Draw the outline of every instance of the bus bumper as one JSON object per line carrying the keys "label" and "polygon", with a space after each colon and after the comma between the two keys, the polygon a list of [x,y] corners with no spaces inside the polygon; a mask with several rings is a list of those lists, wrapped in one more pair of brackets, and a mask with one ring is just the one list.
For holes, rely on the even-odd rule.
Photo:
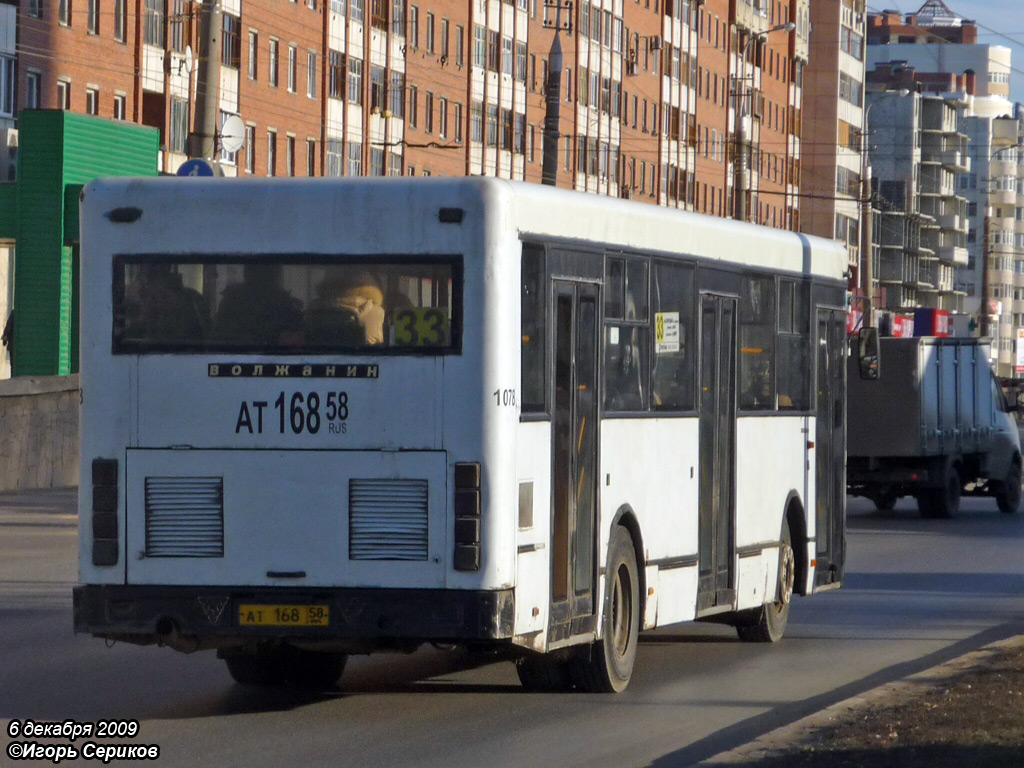
{"label": "bus bumper", "polygon": [[[510,640],[513,634],[514,600],[513,589],[486,591],[417,589],[330,588],[299,589],[291,588],[164,586],[150,585],[84,585],[73,589],[74,631],[143,644],[158,642],[172,631],[176,635],[237,640],[282,639],[316,641],[345,640],[362,641],[457,642]],[[249,626],[240,624],[239,605],[327,606],[329,616],[327,626]]]}

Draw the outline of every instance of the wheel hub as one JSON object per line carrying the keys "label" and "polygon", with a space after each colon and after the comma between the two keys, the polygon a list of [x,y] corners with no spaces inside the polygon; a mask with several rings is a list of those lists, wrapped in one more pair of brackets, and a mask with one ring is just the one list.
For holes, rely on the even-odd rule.
{"label": "wheel hub", "polygon": [[795,579],[795,557],[792,547],[788,544],[784,544],[780,553],[779,581],[778,590],[778,600],[779,604],[784,605],[788,604],[792,597]]}

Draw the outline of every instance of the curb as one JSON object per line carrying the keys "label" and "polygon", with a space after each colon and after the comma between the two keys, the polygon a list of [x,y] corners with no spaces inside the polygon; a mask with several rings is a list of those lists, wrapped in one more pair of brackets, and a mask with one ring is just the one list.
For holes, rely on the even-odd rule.
{"label": "curb", "polygon": [[910,688],[918,688],[928,686],[945,677],[984,664],[987,659],[998,652],[1008,649],[1024,647],[1024,635],[1017,635],[993,643],[912,675],[882,685],[834,704],[794,722],[771,731],[746,744],[716,755],[696,764],[691,768],[711,768],[715,766],[748,765],[786,749],[798,746],[814,731],[846,715],[863,711],[882,701],[897,697]]}

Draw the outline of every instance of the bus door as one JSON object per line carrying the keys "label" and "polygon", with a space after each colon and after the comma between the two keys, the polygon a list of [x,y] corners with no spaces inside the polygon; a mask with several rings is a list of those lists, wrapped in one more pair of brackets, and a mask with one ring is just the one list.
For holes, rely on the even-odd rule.
{"label": "bus door", "polygon": [[702,294],[700,301],[700,322],[699,483],[699,504],[698,539],[699,571],[697,612],[723,606],[733,606],[735,597],[734,564],[735,519],[734,508],[736,407],[736,322],[737,302],[735,298]]}
{"label": "bus door", "polygon": [[814,584],[818,586],[841,583],[845,557],[845,451],[846,439],[845,380],[846,370],[844,353],[847,342],[845,313],[839,310],[819,308],[817,312],[816,395],[816,560]]}
{"label": "bus door", "polygon": [[554,285],[554,394],[552,471],[551,604],[549,641],[554,642],[595,628],[594,603],[597,499],[599,296],[599,285],[555,280]]}

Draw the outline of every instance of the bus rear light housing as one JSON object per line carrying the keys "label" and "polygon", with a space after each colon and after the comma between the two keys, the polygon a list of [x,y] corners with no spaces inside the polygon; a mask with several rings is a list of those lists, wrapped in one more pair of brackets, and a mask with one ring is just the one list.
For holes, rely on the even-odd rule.
{"label": "bus rear light housing", "polygon": [[118,463],[116,459],[97,458],[92,461],[92,531],[93,535],[92,560],[94,566],[112,566],[117,564],[119,560],[118,527],[117,511],[118,505]]}
{"label": "bus rear light housing", "polygon": [[477,571],[480,565],[481,513],[481,473],[480,464],[476,462],[455,463],[454,472],[454,510],[455,514],[453,566],[456,571]]}

